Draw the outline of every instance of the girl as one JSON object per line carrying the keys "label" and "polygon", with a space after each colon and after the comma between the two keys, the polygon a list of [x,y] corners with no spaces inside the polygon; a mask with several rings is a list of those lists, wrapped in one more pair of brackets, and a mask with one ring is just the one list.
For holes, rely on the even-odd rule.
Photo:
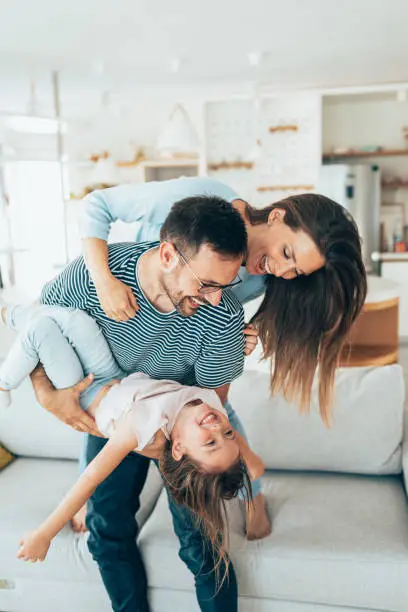
{"label": "girl", "polygon": [[100,389],[89,408],[102,434],[109,437],[109,441],[81,475],[79,479],[56,509],[42,524],[38,529],[23,538],[17,556],[27,561],[44,561],[52,539],[86,502],[98,486],[130,452],[138,452],[157,460],[166,485],[177,502],[188,506],[199,518],[218,557],[217,566],[225,558],[226,529],[224,525],[225,500],[234,498],[243,487],[251,500],[251,487],[248,468],[252,477],[259,477],[262,463],[250,450],[243,439],[230,426],[227,414],[215,391],[194,387],[187,387],[172,381],[156,381],[141,373],[137,373],[120,380],[112,380]]}
{"label": "girl", "polygon": [[81,397],[81,404],[93,416],[102,435],[111,438],[104,448],[85,470],[76,484],[58,508],[40,528],[23,540],[19,556],[27,560],[43,560],[53,537],[81,509],[97,487],[115,468],[129,452],[135,451],[157,460],[167,486],[178,503],[187,505],[199,518],[221,561],[225,556],[225,535],[223,527],[224,501],[235,496],[243,489],[248,503],[251,499],[251,486],[249,478],[258,479],[265,469],[260,458],[250,451],[243,437],[230,426],[228,416],[215,391],[193,387],[187,387],[172,381],[156,381],[141,373],[125,376],[116,363],[100,329],[94,320],[82,311],[69,308],[40,306],[27,306],[9,306],[1,309],[1,319],[12,328],[22,328],[6,359],[0,367],[0,402],[8,403],[10,393],[41,361],[49,378],[57,388],[68,386],[82,379],[84,375],[92,371],[96,377],[94,383]]}

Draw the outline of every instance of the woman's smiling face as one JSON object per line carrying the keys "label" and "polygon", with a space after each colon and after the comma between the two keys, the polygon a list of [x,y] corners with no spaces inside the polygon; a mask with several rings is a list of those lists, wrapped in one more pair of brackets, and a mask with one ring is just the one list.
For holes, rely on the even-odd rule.
{"label": "woman's smiling face", "polygon": [[325,260],[310,236],[302,230],[295,231],[285,224],[284,219],[285,211],[277,208],[271,211],[267,224],[263,224],[255,227],[255,231],[250,233],[248,240],[248,253],[246,261],[246,269],[251,274],[258,275],[269,274],[289,280],[301,275],[309,275],[324,266]]}

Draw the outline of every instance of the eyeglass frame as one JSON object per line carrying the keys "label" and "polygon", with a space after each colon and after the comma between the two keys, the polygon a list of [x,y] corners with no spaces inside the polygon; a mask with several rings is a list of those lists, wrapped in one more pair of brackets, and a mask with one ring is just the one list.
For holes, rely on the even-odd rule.
{"label": "eyeglass frame", "polygon": [[199,284],[199,294],[204,295],[217,292],[226,289],[231,288],[240,284],[242,281],[238,274],[238,280],[236,280],[231,283],[224,285],[216,285],[208,283],[204,283],[198,276],[194,271],[189,263],[185,257],[177,247],[177,246],[173,244],[174,249],[183,262],[188,268],[192,275]]}

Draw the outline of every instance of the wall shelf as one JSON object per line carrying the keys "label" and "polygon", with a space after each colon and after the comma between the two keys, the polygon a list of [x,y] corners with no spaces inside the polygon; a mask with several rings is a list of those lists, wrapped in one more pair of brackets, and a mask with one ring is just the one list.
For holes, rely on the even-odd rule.
{"label": "wall shelf", "polygon": [[247,169],[249,170],[253,168],[253,162],[222,162],[218,163],[208,163],[208,169],[214,171],[220,170],[237,169]]}
{"label": "wall shelf", "polygon": [[299,128],[298,127],[297,125],[280,125],[276,126],[270,126],[268,131],[270,133],[289,132],[287,131],[297,132]]}
{"label": "wall shelf", "polygon": [[257,187],[257,192],[280,191],[310,191],[314,189],[314,185],[283,185],[265,186],[261,186]]}
{"label": "wall shelf", "polygon": [[408,187],[408,180],[403,180],[405,181],[383,181],[381,186],[385,189],[407,189]]}
{"label": "wall shelf", "polygon": [[374,151],[352,151],[345,153],[323,153],[323,162],[328,161],[343,160],[355,158],[371,158],[376,157],[399,156],[408,156],[408,148],[406,149],[391,149],[389,150],[385,149]]}
{"label": "wall shelf", "polygon": [[147,160],[143,158],[138,160],[128,161],[120,161],[116,162],[116,166],[126,168],[133,167],[150,168],[177,167],[193,167],[198,166],[199,162],[198,158],[191,159],[176,158],[160,160]]}

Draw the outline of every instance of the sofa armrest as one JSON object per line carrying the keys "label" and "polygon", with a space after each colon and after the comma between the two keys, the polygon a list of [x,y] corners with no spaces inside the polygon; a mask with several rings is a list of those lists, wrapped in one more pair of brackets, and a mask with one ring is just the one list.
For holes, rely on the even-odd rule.
{"label": "sofa armrest", "polygon": [[407,391],[405,388],[404,416],[403,436],[402,455],[402,466],[405,490],[408,497],[408,402]]}

